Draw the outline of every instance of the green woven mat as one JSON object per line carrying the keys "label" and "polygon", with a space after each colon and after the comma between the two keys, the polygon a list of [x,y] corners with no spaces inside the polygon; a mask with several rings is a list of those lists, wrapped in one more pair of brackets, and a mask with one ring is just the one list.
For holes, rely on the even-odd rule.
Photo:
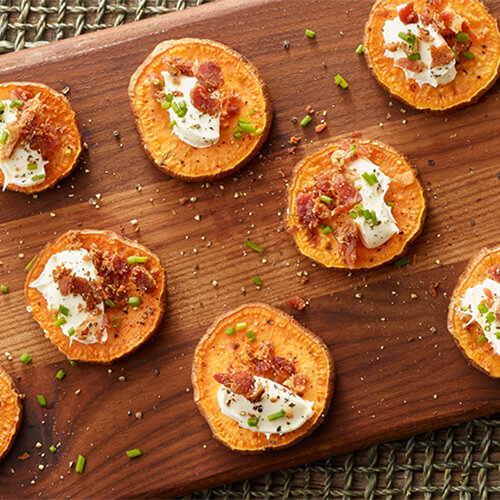
{"label": "green woven mat", "polygon": [[[421,498],[500,499],[500,414],[405,440],[372,447],[358,452],[295,468],[268,474],[251,480],[193,494],[190,498],[341,498],[347,500],[356,498],[373,499]],[[208,0],[67,0],[0,0],[0,53],[34,46],[69,37],[200,4]]]}

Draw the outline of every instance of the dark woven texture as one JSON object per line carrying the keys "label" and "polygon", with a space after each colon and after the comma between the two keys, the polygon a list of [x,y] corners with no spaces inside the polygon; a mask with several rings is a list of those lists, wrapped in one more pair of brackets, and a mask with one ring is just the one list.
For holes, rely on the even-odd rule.
{"label": "dark woven texture", "polygon": [[[303,466],[273,473],[251,480],[193,494],[190,498],[321,498],[364,499],[435,498],[468,500],[477,499],[500,499],[500,414],[396,442],[376,446],[350,454]],[[201,4],[208,0],[111,0],[0,0],[0,53],[34,46],[69,37]]]}

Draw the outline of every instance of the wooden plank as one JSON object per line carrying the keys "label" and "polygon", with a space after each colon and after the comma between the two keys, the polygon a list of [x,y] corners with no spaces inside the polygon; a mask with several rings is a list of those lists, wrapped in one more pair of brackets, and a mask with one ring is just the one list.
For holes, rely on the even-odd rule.
{"label": "wooden plank", "polygon": [[[499,384],[467,365],[445,327],[448,297],[470,254],[484,245],[498,243],[497,216],[500,107],[498,83],[477,105],[446,117],[413,112],[389,97],[370,76],[363,58],[354,53],[371,5],[360,0],[347,3],[324,0],[255,0],[247,3],[224,1],[0,57],[0,80],[39,80],[60,90],[68,85],[88,149],[78,169],[58,187],[35,198],[5,191],[0,198],[0,282],[8,284],[12,292],[0,297],[0,352],[10,352],[14,361],[1,360],[26,395],[23,425],[13,450],[0,465],[0,497],[127,496],[174,495],[345,452],[500,410]],[[194,345],[215,316],[244,302],[259,300],[282,307],[324,338],[335,356],[338,378],[332,408],[324,424],[309,438],[293,448],[255,458],[232,453],[214,440],[192,401],[190,370]],[[269,86],[276,113],[271,135],[260,156],[238,175],[209,185],[189,184],[165,177],[149,163],[139,143],[127,101],[128,77],[157,43],[170,37],[205,36],[227,43],[248,56],[259,67]],[[296,163],[340,134],[353,130],[388,143],[403,151],[419,169],[429,200],[429,215],[422,234],[409,251],[410,265],[402,269],[389,266],[362,273],[322,269],[299,255],[283,224],[286,205],[286,184]],[[74,227],[110,229],[138,239],[160,255],[168,273],[168,303],[165,320],[154,338],[128,359],[107,367],[79,365],[73,368],[46,339],[24,308],[23,289],[25,263],[49,240]],[[309,103],[318,112],[317,123],[325,110],[328,128],[317,137],[312,126],[303,129],[290,119],[302,118]],[[300,314],[290,309],[286,299],[297,294],[310,299],[310,306]],[[79,475],[67,466],[81,453],[87,457],[86,473]],[[243,240],[248,236],[266,249],[262,256],[248,251]],[[339,71],[350,83],[348,92],[334,86],[331,78]],[[304,137],[295,155],[289,154],[287,142],[291,134]],[[145,456],[130,462],[123,451],[140,446]],[[33,355],[33,363],[26,367],[17,360],[24,351]],[[500,17],[500,0],[487,1],[493,14]],[[44,393],[50,405],[42,410],[35,395]],[[197,197],[197,202],[183,206],[178,201],[182,196]],[[440,282],[438,298],[428,294],[429,285]],[[54,379],[59,367],[69,372],[64,382]],[[316,40],[304,37],[305,27],[316,30]],[[265,285],[257,291],[251,277],[258,275]],[[49,445],[61,443],[55,455],[48,452]],[[138,219],[140,230],[136,233],[130,219]],[[289,51],[282,48],[283,40],[291,41]],[[297,275],[307,270],[309,283]],[[31,455],[24,460],[18,459],[26,450]]]}

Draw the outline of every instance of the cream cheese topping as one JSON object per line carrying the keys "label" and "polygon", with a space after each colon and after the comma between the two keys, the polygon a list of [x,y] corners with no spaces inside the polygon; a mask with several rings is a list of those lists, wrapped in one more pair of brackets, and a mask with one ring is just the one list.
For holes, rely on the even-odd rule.
{"label": "cream cheese topping", "polygon": [[[0,160],[0,168],[4,175],[4,180],[3,191],[9,184],[21,187],[35,186],[43,182],[46,174],[45,170],[45,166],[48,162],[43,159],[40,152],[32,149],[28,144],[22,144],[17,146],[10,159],[4,160]],[[2,100],[5,109],[0,114],[0,136],[6,132],[7,125],[17,120],[19,111],[17,107],[11,108],[11,100]]]}
{"label": "cream cheese topping", "polygon": [[[468,319],[465,325],[467,326],[475,322],[480,326],[483,331],[486,338],[492,346],[495,352],[500,355],[500,340],[497,336],[497,333],[500,337],[500,322],[496,316],[496,311],[500,311],[500,283],[494,280],[488,278],[481,283],[466,290],[464,297],[462,298],[460,311]],[[486,294],[485,290],[489,290],[491,297]],[[489,307],[485,302],[491,303]]]}
{"label": "cream cheese topping", "polygon": [[[362,198],[361,209],[376,213],[377,224],[361,215],[357,216],[354,221],[358,227],[363,245],[368,248],[377,248],[400,231],[392,214],[392,209],[386,203],[384,199],[390,184],[390,178],[381,171],[379,167],[366,158],[360,157],[347,164],[346,167],[350,172],[355,172],[357,179],[354,183]],[[372,179],[372,184],[368,183],[363,176],[375,176],[376,182]]]}
{"label": "cream cheese topping", "polygon": [[[183,100],[186,104],[187,112],[182,118],[177,115],[172,107],[168,110],[171,122],[176,121],[172,131],[184,142],[195,148],[201,148],[208,147],[218,142],[220,135],[220,112],[216,115],[212,115],[202,112],[195,108],[191,100],[191,91],[197,83],[197,78],[184,75],[174,76],[167,72],[162,72],[165,84],[165,94],[173,94],[173,101],[178,105]],[[211,93],[215,98],[219,98],[219,93],[217,90]]]}
{"label": "cream cheese topping", "polygon": [[[52,312],[57,313],[61,305],[68,309],[69,313],[65,316],[66,322],[60,326],[64,334],[70,338],[70,343],[74,340],[86,344],[91,344],[99,342],[103,343],[107,342],[107,330],[104,326],[104,302],[97,303],[95,311],[89,312],[81,295],[74,294],[62,295],[59,288],[59,284],[54,280],[54,271],[58,268],[63,268],[71,271],[74,276],[84,278],[90,281],[97,279],[97,271],[87,250],[82,249],[78,250],[66,250],[55,254],[50,257],[39,277],[30,283],[30,287],[38,289],[44,297],[47,303],[47,308]],[[88,328],[88,334],[84,336],[80,333]],[[70,335],[71,331],[75,332]]]}
{"label": "cream cheese topping", "polygon": [[[314,402],[306,400],[298,396],[284,386],[268,379],[256,376],[255,380],[261,383],[265,390],[260,400],[254,403],[247,400],[244,396],[236,394],[228,388],[222,385],[219,389],[217,395],[218,402],[221,412],[238,423],[240,427],[256,432],[264,433],[268,438],[272,434],[284,434],[298,429],[313,416],[313,409]],[[286,414],[274,420],[269,420],[269,415],[275,415],[282,411]],[[257,426],[248,425],[248,420],[258,418]]]}
{"label": "cream cheese topping", "polygon": [[[407,79],[413,79],[421,86],[427,84],[433,87],[446,84],[452,81],[457,75],[455,58],[447,65],[431,68],[432,58],[430,48],[433,44],[436,47],[447,45],[445,40],[436,30],[431,24],[424,26],[420,20],[416,23],[404,24],[397,15],[396,18],[386,21],[382,30],[384,39],[386,44],[405,42],[397,35],[402,32],[418,37],[420,28],[428,31],[433,42],[427,42],[420,39],[418,51],[420,55],[420,60],[426,65],[426,69],[417,73],[403,67],[394,62],[395,66],[402,68]],[[401,47],[394,51],[386,50],[384,55],[395,60],[402,58],[407,58],[407,55]],[[397,9],[399,10],[405,7],[404,4]]]}

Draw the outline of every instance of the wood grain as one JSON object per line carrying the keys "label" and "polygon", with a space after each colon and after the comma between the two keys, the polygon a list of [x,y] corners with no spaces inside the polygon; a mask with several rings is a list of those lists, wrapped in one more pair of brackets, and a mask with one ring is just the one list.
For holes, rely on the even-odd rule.
{"label": "wood grain", "polygon": [[[367,1],[295,0],[224,1],[0,57],[0,80],[38,80],[60,90],[67,86],[88,148],[78,169],[58,187],[35,198],[5,191],[0,197],[0,282],[9,285],[11,293],[0,296],[0,352],[11,352],[13,362],[2,354],[2,363],[26,395],[23,425],[13,449],[0,465],[0,497],[102,497],[174,495],[302,463],[454,423],[500,410],[499,384],[468,365],[445,329],[448,295],[471,253],[484,245],[498,244],[498,173],[500,112],[498,83],[477,105],[445,117],[413,112],[389,97],[370,76],[363,58],[355,54],[370,7]],[[326,340],[334,355],[338,376],[332,408],[323,425],[309,438],[292,448],[257,458],[232,453],[212,438],[208,426],[195,409],[189,382],[193,348],[214,317],[247,301],[264,301],[284,309]],[[127,86],[130,75],[157,43],[169,37],[202,36],[229,44],[255,62],[268,83],[275,109],[274,127],[261,155],[236,176],[208,185],[188,184],[166,177],[150,164],[141,148],[127,101]],[[382,140],[404,152],[419,170],[429,201],[429,214],[422,234],[409,250],[410,265],[401,269],[392,266],[354,273],[323,269],[300,256],[283,224],[287,183],[295,163],[338,136],[359,129],[364,137]],[[160,256],[167,271],[168,303],[164,321],[154,338],[129,358],[109,368],[83,365],[72,367],[44,336],[25,309],[23,295],[24,265],[49,240],[74,227],[109,229],[137,239]],[[290,118],[302,118],[309,103],[317,112],[313,124],[303,129]],[[286,301],[295,294],[311,300],[303,313],[291,310]],[[81,476],[68,466],[80,454],[87,456],[86,470]],[[333,85],[333,75],[340,72],[350,84],[347,92]],[[295,154],[289,154],[287,141],[292,134],[303,138]],[[245,247],[246,236],[265,248],[262,256]],[[126,458],[124,451],[139,446],[145,455],[133,461]],[[318,136],[313,130],[325,111],[328,128]],[[500,17],[500,0],[486,1],[494,16]],[[27,367],[17,360],[24,351],[34,356]],[[50,405],[40,409],[35,395],[44,394]],[[315,41],[304,37],[305,27],[317,31]],[[429,285],[439,282],[437,298],[429,294]],[[258,291],[251,278],[258,275],[265,285]],[[62,382],[54,377],[60,367],[68,373]],[[196,202],[180,205],[180,197],[196,197]],[[49,445],[61,443],[55,454],[48,452]],[[139,220],[137,232],[130,219]]]}

